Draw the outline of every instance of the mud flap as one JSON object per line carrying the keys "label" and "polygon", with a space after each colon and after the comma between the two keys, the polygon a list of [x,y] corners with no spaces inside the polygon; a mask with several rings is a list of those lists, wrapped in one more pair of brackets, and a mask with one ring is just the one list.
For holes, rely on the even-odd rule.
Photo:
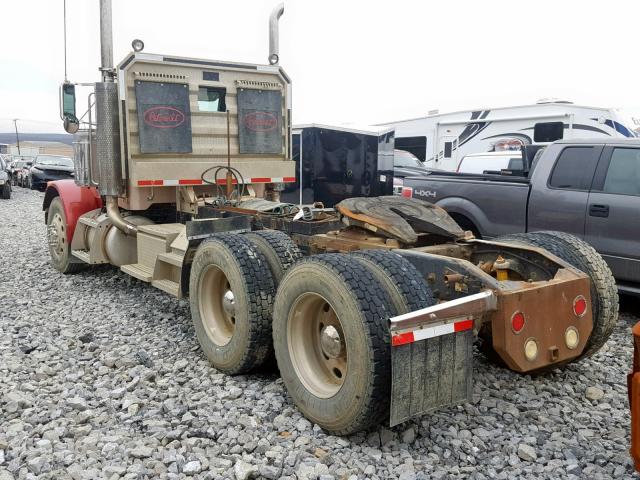
{"label": "mud flap", "polygon": [[394,426],[416,416],[436,410],[440,407],[468,402],[472,400],[473,340],[472,319],[459,322],[438,325],[398,334],[392,336],[392,392],[390,418],[390,425]]}

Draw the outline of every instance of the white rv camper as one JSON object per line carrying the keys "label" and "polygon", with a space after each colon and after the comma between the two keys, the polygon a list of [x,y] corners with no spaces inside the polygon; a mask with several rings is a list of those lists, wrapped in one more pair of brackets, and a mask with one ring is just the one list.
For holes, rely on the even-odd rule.
{"label": "white rv camper", "polygon": [[426,167],[452,171],[456,170],[461,159],[467,154],[494,151],[506,148],[512,149],[524,144],[547,144],[560,139],[587,138],[635,137],[640,136],[635,129],[639,126],[632,124],[633,117],[626,116],[618,109],[579,106],[567,101],[541,100],[537,104],[493,109],[481,109],[441,114],[434,114],[425,117],[381,124],[396,128],[395,148],[411,152],[424,162]]}

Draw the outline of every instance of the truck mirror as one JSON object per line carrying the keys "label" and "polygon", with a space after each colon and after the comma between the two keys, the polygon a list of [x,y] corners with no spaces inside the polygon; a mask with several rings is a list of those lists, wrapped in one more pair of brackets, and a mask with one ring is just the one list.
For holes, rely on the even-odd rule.
{"label": "truck mirror", "polygon": [[76,108],[75,89],[75,85],[66,82],[60,85],[60,116],[62,120],[67,116],[71,116],[76,117]]}
{"label": "truck mirror", "polygon": [[79,122],[76,116],[76,108],[75,85],[66,82],[60,85],[60,116],[63,121],[65,131],[72,134],[77,132],[79,128]]}

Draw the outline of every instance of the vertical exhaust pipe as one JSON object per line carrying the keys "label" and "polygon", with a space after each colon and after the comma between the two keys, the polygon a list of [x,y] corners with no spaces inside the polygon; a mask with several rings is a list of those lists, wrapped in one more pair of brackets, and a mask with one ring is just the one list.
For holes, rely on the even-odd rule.
{"label": "vertical exhaust pipe", "polygon": [[279,61],[279,19],[284,12],[284,4],[282,3],[274,8],[270,16],[269,23],[269,55],[268,60],[271,65],[278,65]]}
{"label": "vertical exhaust pipe", "polygon": [[123,189],[120,153],[120,141],[117,86],[115,82],[115,71],[113,65],[112,8],[112,0],[100,0],[100,32],[102,81],[95,84],[96,97],[96,145],[99,176],[98,189],[100,194],[106,197],[105,201],[107,214],[113,225],[127,235],[133,236],[137,235],[137,227],[124,219],[119,209],[117,200]]}
{"label": "vertical exhaust pipe", "polygon": [[103,82],[114,82],[113,61],[113,49],[112,26],[112,9],[111,0],[100,0],[100,34],[101,56],[101,69],[103,80]]}

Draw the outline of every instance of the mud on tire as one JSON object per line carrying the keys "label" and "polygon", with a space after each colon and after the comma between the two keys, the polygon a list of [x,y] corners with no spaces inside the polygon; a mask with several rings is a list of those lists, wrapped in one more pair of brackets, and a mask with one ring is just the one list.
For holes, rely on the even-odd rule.
{"label": "mud on tire", "polygon": [[388,294],[397,314],[401,314],[431,306],[436,303],[430,289],[426,284],[418,270],[407,260],[399,254],[385,250],[363,250],[351,254],[355,259],[363,264],[383,287]]}
{"label": "mud on tire", "polygon": [[606,342],[613,331],[617,322],[619,305],[617,289],[615,280],[607,264],[597,252],[587,243],[571,234],[553,231],[541,231],[522,234],[513,234],[497,238],[495,241],[516,242],[543,248],[590,276],[591,284],[591,298],[593,317],[593,330],[583,352],[576,360],[590,356],[597,352]]}
{"label": "mud on tire", "polygon": [[[293,401],[306,417],[332,433],[344,435],[362,430],[383,420],[389,413],[391,370],[388,318],[396,313],[382,287],[362,264],[350,255],[340,254],[323,254],[300,260],[287,273],[280,284],[274,305],[273,336],[276,357],[282,378]],[[341,342],[333,357],[318,342],[323,336],[325,319],[329,326],[334,325]],[[341,360],[345,371],[333,377],[326,365]]]}
{"label": "mud on tire", "polygon": [[274,282],[265,257],[248,239],[236,234],[221,234],[203,242],[197,249],[190,271],[190,298],[191,314],[197,337],[205,355],[218,370],[228,374],[246,373],[262,364],[272,353],[271,326],[271,313],[275,291]]}
{"label": "mud on tire", "polygon": [[60,197],[55,197],[52,201],[47,212],[47,240],[50,256],[51,265],[60,272],[65,274],[69,274],[78,272],[85,268],[85,264],[74,262],[71,255],[70,241],[67,238],[67,222],[62,202]]}
{"label": "mud on tire", "polygon": [[260,230],[245,234],[245,237],[251,241],[260,252],[264,255],[277,287],[287,270],[298,260],[303,256],[299,248],[286,233],[274,230]]}

